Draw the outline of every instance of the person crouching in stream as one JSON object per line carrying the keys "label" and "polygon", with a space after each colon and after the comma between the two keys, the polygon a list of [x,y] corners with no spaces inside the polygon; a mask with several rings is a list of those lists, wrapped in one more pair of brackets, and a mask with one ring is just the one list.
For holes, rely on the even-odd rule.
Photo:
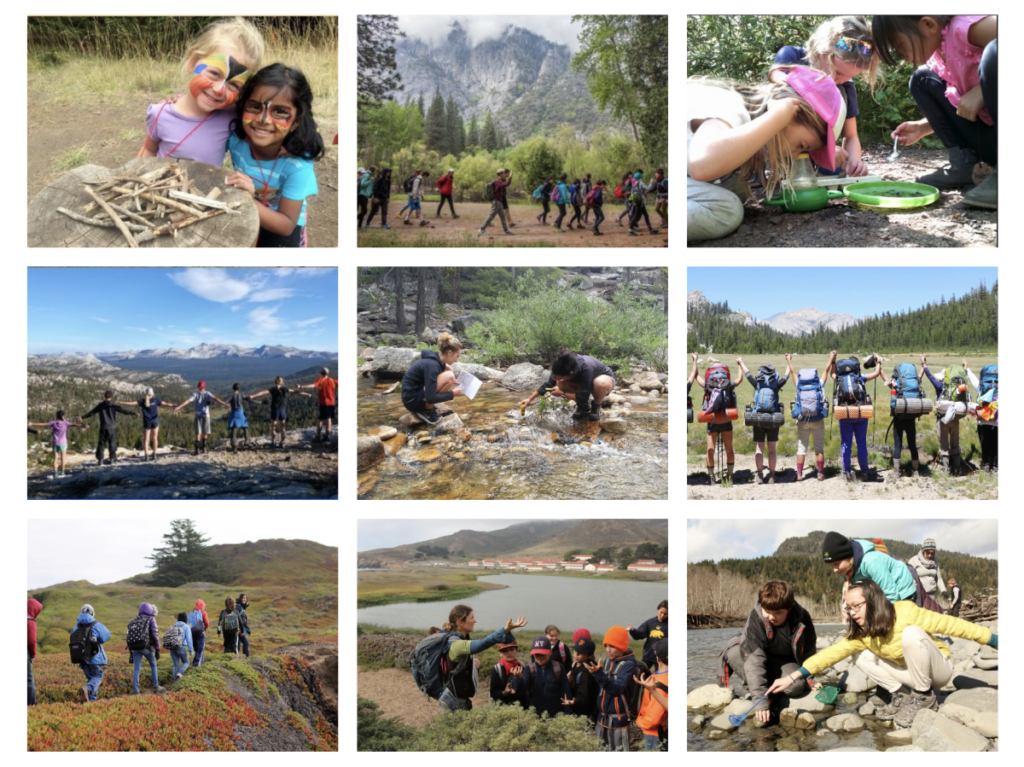
{"label": "person crouching in stream", "polygon": [[796,682],[817,674],[860,651],[870,662],[857,664],[871,680],[891,693],[891,702],[874,714],[881,721],[893,720],[898,727],[909,728],[920,710],[937,708],[935,689],[945,687],[953,677],[954,669],[946,643],[932,635],[956,636],[998,649],[998,635],[985,628],[961,619],[923,609],[909,601],[890,602],[878,584],[867,578],[853,582],[847,592],[845,609],[851,618],[846,638],[807,659],[800,668],[776,680],[768,689],[769,694],[783,692]]}
{"label": "person crouching in stream", "polygon": [[576,402],[576,409],[571,418],[577,420],[600,421],[600,412],[601,404],[614,388],[615,382],[614,372],[606,365],[593,357],[573,352],[563,346],[552,363],[549,379],[527,398],[518,403],[521,410],[549,391],[555,397],[563,396]]}
{"label": "person crouching in stream", "polygon": [[403,404],[410,413],[424,423],[435,426],[440,420],[435,407],[437,403],[450,401],[457,395],[462,394],[462,390],[458,385],[452,367],[458,360],[462,352],[462,343],[454,336],[447,332],[439,334],[438,343],[439,353],[428,350],[421,351],[421,358],[409,368],[402,380],[401,395]]}

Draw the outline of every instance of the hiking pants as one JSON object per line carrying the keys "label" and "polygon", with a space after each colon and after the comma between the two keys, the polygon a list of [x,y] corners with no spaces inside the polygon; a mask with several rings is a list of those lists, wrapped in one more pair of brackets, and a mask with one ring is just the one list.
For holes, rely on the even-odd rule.
{"label": "hiking pants", "polygon": [[653,229],[646,206],[643,202],[642,202],[633,206],[632,214],[630,218],[629,225],[629,229],[635,229],[639,222],[642,216],[648,228],[649,229]]}
{"label": "hiking pants", "polygon": [[367,208],[369,200],[366,196],[358,195],[358,226],[362,227],[364,218],[367,214]]}
{"label": "hiking pants", "polygon": [[953,616],[959,618],[960,609],[961,609],[962,602],[957,602],[952,606],[948,612],[948,614]]}
{"label": "hiking pants", "polygon": [[840,420],[841,450],[843,462],[843,471],[847,473],[851,472],[851,463],[853,442],[855,437],[857,444],[858,462],[861,470],[866,472],[868,468],[868,452],[866,443],[868,419],[850,419]]}
{"label": "hiking pants", "polygon": [[27,676],[27,691],[28,701],[27,705],[36,705],[36,691],[33,674],[32,664],[33,662],[32,658],[29,654],[27,667],[28,671]]}
{"label": "hiking pants", "polygon": [[169,650],[172,661],[173,673],[173,677],[177,678],[179,672],[189,668],[188,647],[184,645],[179,648],[174,648]]}
{"label": "hiking pants", "polygon": [[495,216],[498,216],[502,225],[503,230],[506,232],[510,231],[506,221],[503,207],[501,201],[497,200],[493,200],[491,206],[491,211],[481,228],[482,230],[487,228],[491,223]]}
{"label": "hiking pants", "polygon": [[900,665],[875,655],[868,650],[863,650],[853,656],[855,666],[863,671],[870,679],[891,692],[896,692],[902,684],[917,690],[929,690],[946,686],[954,672],[951,660],[945,657],[927,632],[919,626],[913,625],[906,627],[901,635],[905,665]]}
{"label": "hiking pants", "polygon": [[96,664],[84,664],[79,664],[85,676],[89,702],[95,702],[97,698],[99,686],[101,685],[104,674],[104,666]]}
{"label": "hiking pants", "polygon": [[387,199],[382,200],[374,199],[371,208],[366,224],[369,226],[379,209],[381,216],[381,226],[387,225],[387,217],[389,200]]}
{"label": "hiking pants", "polygon": [[627,198],[625,202],[625,208],[623,212],[619,215],[617,220],[620,224],[623,218],[626,217],[631,220],[632,210],[632,205]]}
{"label": "hiking pants", "polygon": [[193,639],[194,653],[191,666],[194,668],[198,668],[204,662],[204,650],[206,638],[205,632],[199,634],[193,633]]}
{"label": "hiking pants", "polygon": [[956,114],[956,109],[945,95],[947,84],[933,71],[926,66],[919,67],[912,75],[909,86],[911,94],[937,136],[945,147],[973,148],[980,159],[993,165],[997,164],[997,40],[993,40],[985,47],[980,64],[980,84],[985,108],[996,125],[990,127],[980,119],[972,122]]}
{"label": "hiking pants", "polygon": [[736,231],[743,222],[744,209],[742,199],[727,186],[712,184],[687,177],[687,241],[702,241],[722,238]]}
{"label": "hiking pants", "polygon": [[448,195],[442,194],[437,210],[437,215],[439,218],[445,201],[447,200],[451,212],[453,217],[456,215],[454,209],[452,195]]}
{"label": "hiking pants", "polygon": [[239,641],[241,648],[239,653],[244,653],[246,657],[250,656],[249,646],[249,642],[248,637],[244,631],[239,632]]}
{"label": "hiking pants", "polygon": [[[765,678],[770,682],[783,676],[791,674],[800,667],[796,662],[785,662],[785,658],[776,655],[766,654],[765,659]],[[746,678],[740,643],[730,645],[726,650],[725,659],[731,670],[733,676],[739,678],[749,689],[749,684]],[[801,679],[790,686],[783,695],[786,698],[802,698],[810,692],[807,679]],[[785,708],[788,703],[788,699],[782,707]]]}
{"label": "hiking pants", "polygon": [[546,223],[547,217],[550,212],[550,203],[546,196],[541,199],[543,210],[541,215],[544,223]]}
{"label": "hiking pants", "polygon": [[998,464],[998,426],[985,425],[979,422],[977,430],[981,447],[981,462],[983,466],[987,466],[991,468],[997,468]]}
{"label": "hiking pants", "polygon": [[598,230],[601,223],[605,220],[605,216],[602,207],[593,208],[595,218],[593,226],[595,230]]}
{"label": "hiking pants", "polygon": [[815,454],[824,453],[825,431],[825,419],[814,422],[798,421],[798,456],[804,456],[808,453],[808,449],[812,447],[813,440],[813,451]]}
{"label": "hiking pants", "polygon": [[914,462],[919,462],[919,457],[916,442],[916,431],[917,419],[904,419],[896,418],[893,422],[894,442],[893,465],[894,469],[899,470],[903,445],[903,437],[906,435],[908,449]]}
{"label": "hiking pants", "polygon": [[141,668],[141,664],[144,657],[147,660],[150,666],[152,685],[154,689],[158,686],[157,667],[154,653],[152,649],[148,648],[142,651],[136,650],[131,651],[134,665],[133,676],[133,692],[137,694],[140,692],[139,687]]}
{"label": "hiking pants", "polygon": [[960,421],[955,419],[947,424],[939,420],[940,457],[944,459],[954,458],[959,461],[960,453]]}
{"label": "hiking pants", "polygon": [[629,726],[619,729],[606,728],[599,723],[595,725],[595,734],[600,741],[604,744],[603,750],[607,751],[626,752],[630,751],[629,736]]}
{"label": "hiking pants", "polygon": [[661,219],[661,226],[665,227],[668,223],[668,200],[663,200],[656,202],[655,211]]}
{"label": "hiking pants", "polygon": [[572,206],[574,210],[574,215],[569,222],[569,227],[575,222],[582,223],[582,214],[581,207],[577,204],[573,203]]}
{"label": "hiking pants", "polygon": [[563,203],[556,203],[559,211],[559,215],[554,224],[555,228],[560,228],[563,220],[566,214],[566,205]]}
{"label": "hiking pants", "polygon": [[224,630],[223,635],[224,642],[223,651],[226,654],[238,654],[238,632]]}
{"label": "hiking pants", "polygon": [[96,452],[96,457],[98,462],[102,462],[104,457],[104,452],[106,448],[112,461],[116,460],[117,442],[117,428],[110,430],[101,428],[99,434]]}

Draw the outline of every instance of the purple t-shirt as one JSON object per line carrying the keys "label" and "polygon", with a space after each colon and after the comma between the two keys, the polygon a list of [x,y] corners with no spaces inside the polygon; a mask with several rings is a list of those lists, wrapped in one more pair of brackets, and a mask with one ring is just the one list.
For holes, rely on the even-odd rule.
{"label": "purple t-shirt", "polygon": [[52,446],[67,446],[67,431],[70,423],[66,421],[52,421],[48,424],[52,430]]}
{"label": "purple t-shirt", "polygon": [[150,104],[147,110],[147,135],[159,143],[158,156],[165,157],[184,139],[174,152],[174,157],[202,162],[216,166],[223,166],[231,122],[237,116],[234,109],[219,110],[214,112],[203,122],[203,118],[184,117],[175,108],[175,104]]}

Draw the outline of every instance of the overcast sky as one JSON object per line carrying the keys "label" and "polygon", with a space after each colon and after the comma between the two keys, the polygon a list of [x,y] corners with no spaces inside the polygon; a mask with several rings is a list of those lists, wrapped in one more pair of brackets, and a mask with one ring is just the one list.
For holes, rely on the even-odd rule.
{"label": "overcast sky", "polygon": [[[130,519],[58,519],[28,520],[28,589],[35,589],[71,580],[87,580],[94,584],[109,583],[149,571],[153,563],[145,558],[166,542],[161,537],[171,531],[169,520],[145,515]],[[297,529],[292,516],[276,514],[248,514],[241,520],[235,515],[224,515],[197,521],[196,528],[214,544],[240,543],[275,538],[311,540],[329,546],[338,546],[339,540],[331,534],[335,526],[312,525],[302,530]]]}
{"label": "overcast sky", "polygon": [[[358,548],[360,552],[381,548],[388,548],[432,539],[455,533],[461,530],[471,530],[485,532],[503,529],[512,525],[530,521],[523,519],[467,519],[433,520],[403,519],[375,520],[359,519],[358,524]],[[546,519],[543,521],[554,521],[554,519]]]}
{"label": "overcast sky", "polygon": [[446,39],[453,23],[457,20],[466,32],[472,44],[499,37],[510,24],[526,29],[553,42],[567,45],[572,53],[579,51],[578,36],[583,24],[573,24],[570,15],[547,16],[541,15],[489,15],[485,16],[449,15],[426,16],[422,15],[399,15],[399,27],[411,37],[417,37],[436,46]]}
{"label": "overcast sky", "polygon": [[940,554],[943,549],[994,559],[998,559],[998,520],[965,520],[943,519],[938,520],[806,519],[785,520],[773,519],[714,520],[708,519],[688,519],[687,524],[687,562],[736,558],[748,559],[772,554],[787,537],[803,537],[814,530],[837,531],[847,536],[901,540],[919,544],[926,538],[934,538]]}

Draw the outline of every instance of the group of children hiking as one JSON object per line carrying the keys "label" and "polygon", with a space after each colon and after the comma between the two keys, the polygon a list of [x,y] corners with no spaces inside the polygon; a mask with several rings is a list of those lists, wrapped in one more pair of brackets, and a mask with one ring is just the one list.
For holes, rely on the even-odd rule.
{"label": "group of children hiking", "polygon": [[[387,217],[391,191],[391,168],[382,168],[378,177],[376,166],[371,165],[367,168],[360,167],[357,172],[357,229],[369,228],[373,219],[379,210],[381,217],[381,229],[391,229],[387,222]],[[429,175],[428,170],[415,170],[411,176],[403,182],[403,190],[408,197],[406,205],[399,211],[400,217],[404,212],[403,225],[412,225],[411,218],[420,218],[420,226],[426,226],[427,222],[422,213],[422,200]],[[453,196],[455,169],[449,168],[447,172],[434,182],[440,194],[441,198],[434,218],[440,218],[444,203],[448,203],[453,219],[459,218],[454,209]],[[372,198],[372,206],[367,215],[367,208]]]}
{"label": "group of children hiking", "polygon": [[232,392],[227,401],[220,399],[209,391],[205,380],[199,381],[195,391],[177,406],[156,396],[153,388],[147,388],[144,396],[135,401],[115,401],[113,391],[107,390],[102,401],[75,422],[66,420],[64,409],[57,410],[55,420],[49,422],[29,423],[29,427],[50,428],[54,478],[65,477],[65,458],[68,444],[67,433],[70,428],[87,428],[82,419],[99,416],[99,433],[96,450],[97,465],[105,464],[104,454],[110,455],[105,463],[117,463],[118,439],[117,414],[133,416],[136,412],[125,407],[139,407],[143,421],[143,461],[156,461],[160,426],[159,408],[169,406],[174,414],[192,403],[194,412],[195,437],[194,456],[206,452],[206,444],[211,431],[211,405],[216,404],[228,409],[228,429],[231,452],[237,452],[236,433],[238,429],[243,448],[248,446],[248,423],[243,404],[270,396],[271,447],[276,447],[276,436],[280,432],[280,447],[284,446],[287,416],[287,397],[289,393],[305,397],[314,396],[301,390],[307,389],[317,391],[319,410],[314,442],[330,441],[337,400],[337,379],[331,378],[326,367],[321,369],[319,378],[313,383],[286,388],[282,377],[278,376],[273,387],[252,394],[243,394],[239,383],[233,383]]}
{"label": "group of children hiking", "polygon": [[792,172],[792,159],[807,154],[820,175],[867,175],[857,130],[858,104],[853,78],[863,75],[873,92],[881,63],[891,66],[906,60],[918,67],[910,81],[910,92],[924,118],[899,124],[889,137],[907,146],[934,132],[949,153],[949,165],[915,180],[944,190],[977,185],[963,197],[965,205],[997,209],[997,17],[985,15],[929,16],[874,15],[870,24],[861,16],[840,16],[821,23],[803,46],[786,45],[776,52],[765,83],[747,84],[707,77],[690,78],[687,88],[687,241],[702,241],[728,236],[743,223],[744,202],[750,195],[751,181],[760,182],[769,199]]}
{"label": "group of children hiking", "polygon": [[[710,484],[714,475],[717,440],[721,436],[727,461],[723,482],[732,477],[735,460],[733,448],[733,422],[739,418],[735,389],[744,375],[756,392],[744,415],[745,425],[753,427],[757,483],[774,484],[779,430],[785,419],[780,391],[791,378],[795,383],[795,398],[791,403],[791,415],[798,427],[797,482],[802,481],[805,458],[813,441],[818,481],[824,480],[825,421],[829,418],[830,404],[823,381],[833,380],[832,415],[839,420],[844,479],[852,482],[856,477],[851,467],[853,443],[856,438],[861,481],[871,481],[868,463],[867,426],[876,406],[867,392],[867,381],[882,379],[890,393],[890,426],[895,436],[890,481],[899,478],[904,441],[910,453],[912,476],[920,476],[917,442],[917,420],[934,410],[938,427],[941,463],[953,475],[961,472],[960,420],[973,415],[977,420],[982,470],[998,471],[998,364],[983,365],[978,377],[970,370],[966,360],[948,365],[936,375],[929,370],[926,355],[921,355],[921,373],[913,363],[897,363],[887,378],[883,370],[881,357],[874,353],[863,361],[864,368],[875,368],[870,374],[862,375],[861,362],[856,356],[840,360],[832,350],[822,378],[814,368],[794,369],[791,355],[786,354],[787,374],[781,378],[773,365],[761,365],[755,377],[738,356],[739,373],[734,381],[727,365],[717,363],[709,366],[702,377],[698,371],[698,353],[692,354],[693,365],[687,386],[688,395],[694,381],[704,389],[704,398],[696,420],[707,425],[707,465]],[[764,446],[767,441],[770,471],[766,481],[762,475]],[[927,397],[923,385],[925,376],[935,390],[935,402]],[[687,396],[688,424],[694,421],[692,400]],[[972,397],[967,383],[971,383],[977,397]]]}
{"label": "group of children hiking", "polygon": [[[410,661],[416,685],[428,696],[437,700],[443,712],[470,710],[479,686],[479,660],[474,656],[497,644],[500,658],[490,673],[489,700],[492,704],[516,705],[542,716],[574,715],[587,718],[606,750],[629,751],[629,727],[632,722],[643,731],[646,750],[668,750],[668,601],[659,603],[656,616],[637,628],[617,626],[609,628],[603,638],[606,660],[597,660],[590,630],[581,627],[573,633],[571,647],[560,641],[561,631],[553,624],[531,641],[528,662],[519,661],[519,643],[511,632],[528,624],[523,615],[483,639],[468,639],[477,622],[471,607],[463,605],[454,606],[444,627],[432,627],[413,652]],[[629,638],[646,639],[642,661],[636,658],[629,647]]]}
{"label": "group of children hiking", "polygon": [[[718,674],[727,688],[731,677],[737,677],[747,685],[758,721],[769,722],[794,700],[823,685],[810,679],[847,658],[877,686],[879,695],[889,703],[874,712],[875,718],[909,729],[918,711],[937,708],[935,689],[947,686],[955,672],[947,644],[939,636],[959,637],[998,649],[998,634],[948,613],[929,597],[916,568],[890,555],[881,540],[850,539],[835,531],[827,533],[822,546],[822,560],[843,578],[842,621],[849,624],[845,639],[819,651],[814,623],[808,611],[796,602],[791,584],[775,579],[759,587],[758,598],[741,633],[728,641],[719,656]],[[928,540],[923,546],[934,553],[934,541]]]}
{"label": "group of children hiking", "polygon": [[[605,217],[603,212],[604,198],[607,188],[606,179],[591,183],[591,173],[569,183],[567,174],[563,173],[557,178],[551,177],[533,191],[532,197],[541,202],[543,209],[536,217],[539,223],[546,225],[548,216],[551,212],[550,203],[554,203],[558,208],[559,214],[553,225],[554,231],[562,233],[561,225],[565,217],[568,205],[572,206],[574,213],[568,224],[568,229],[573,229],[573,222],[580,229],[589,222],[589,214],[592,208],[595,215],[594,225],[590,229],[597,235],[601,235],[599,228]],[[638,236],[636,229],[642,216],[651,234],[656,234],[660,231],[652,227],[647,209],[648,195],[654,193],[656,200],[656,211],[661,219],[661,227],[667,228],[668,183],[664,170],[659,168],[650,184],[643,181],[644,170],[640,169],[626,173],[614,191],[614,198],[625,201],[625,209],[617,219],[618,226],[622,226],[622,218],[629,217],[629,236]]]}
{"label": "group of children hiking", "polygon": [[[138,694],[143,658],[149,663],[153,691],[158,693],[166,690],[158,683],[157,662],[163,649],[171,654],[175,682],[190,668],[197,668],[203,664],[207,630],[211,627],[204,600],[197,599],[191,612],[178,612],[176,621],[168,628],[161,639],[157,622],[158,608],[149,602],[140,603],[137,616],[128,623],[125,638],[127,650],[134,666],[132,686],[133,694]],[[97,620],[93,606],[85,603],[81,608],[69,641],[70,662],[79,665],[85,676],[85,683],[79,690],[81,703],[95,702],[108,660],[104,646],[113,638],[110,630]],[[218,636],[223,634],[223,652],[237,655],[241,651],[249,657],[248,597],[242,592],[237,599],[227,597],[216,626]],[[31,597],[28,601],[28,705],[36,704],[36,691],[31,663],[36,656],[36,620],[45,606]]]}

